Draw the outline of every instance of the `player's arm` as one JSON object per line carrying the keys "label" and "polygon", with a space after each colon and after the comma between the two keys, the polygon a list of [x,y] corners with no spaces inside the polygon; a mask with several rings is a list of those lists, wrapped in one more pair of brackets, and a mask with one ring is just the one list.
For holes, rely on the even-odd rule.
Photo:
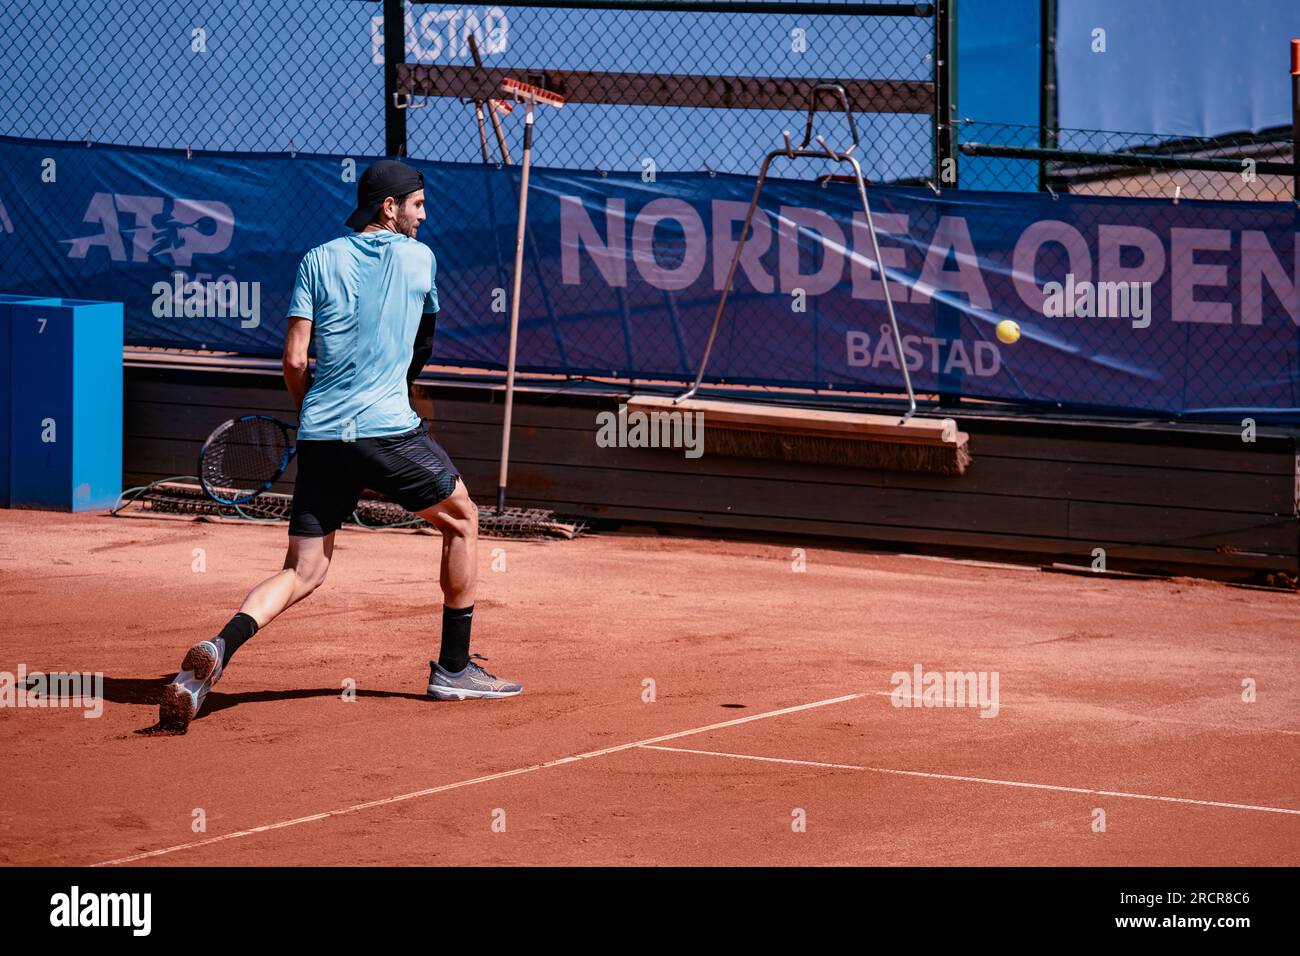
{"label": "player's arm", "polygon": [[308,362],[308,354],[311,342],[316,298],[314,291],[317,287],[316,251],[312,250],[304,256],[299,265],[293,289],[290,297],[282,363],[285,383],[299,413],[312,380]]}
{"label": "player's arm", "polygon": [[422,314],[417,334],[414,342],[411,362],[408,368],[406,378],[408,385],[408,389],[429,361],[432,356],[438,312],[434,311]]}
{"label": "player's arm", "polygon": [[283,373],[287,388],[294,401],[295,407],[300,411],[306,394],[311,382],[311,378],[308,361],[308,352],[311,340],[312,328],[311,320],[298,316],[291,316],[288,320],[282,359]]}
{"label": "player's arm", "polygon": [[436,259],[430,251],[430,285],[425,297],[418,331],[413,346],[412,359],[407,371],[408,395],[411,390],[411,385],[431,358],[439,309],[439,301],[436,282]]}

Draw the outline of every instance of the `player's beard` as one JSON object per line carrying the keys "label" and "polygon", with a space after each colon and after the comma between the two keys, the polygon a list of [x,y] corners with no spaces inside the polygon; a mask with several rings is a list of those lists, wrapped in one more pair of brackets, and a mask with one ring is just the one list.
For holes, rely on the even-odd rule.
{"label": "player's beard", "polygon": [[399,213],[395,218],[396,231],[411,238],[415,238],[420,223],[413,217],[404,217]]}

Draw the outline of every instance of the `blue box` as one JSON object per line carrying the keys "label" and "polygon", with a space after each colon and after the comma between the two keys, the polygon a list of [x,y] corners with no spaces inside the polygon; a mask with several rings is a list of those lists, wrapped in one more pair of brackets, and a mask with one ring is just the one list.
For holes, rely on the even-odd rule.
{"label": "blue box", "polygon": [[121,493],[123,410],[123,304],[64,299],[9,302],[10,381],[9,442],[10,506],[80,512],[111,507]]}
{"label": "blue box", "polygon": [[0,293],[0,507],[10,507],[10,429],[11,385],[10,306],[14,303],[51,301],[37,296]]}

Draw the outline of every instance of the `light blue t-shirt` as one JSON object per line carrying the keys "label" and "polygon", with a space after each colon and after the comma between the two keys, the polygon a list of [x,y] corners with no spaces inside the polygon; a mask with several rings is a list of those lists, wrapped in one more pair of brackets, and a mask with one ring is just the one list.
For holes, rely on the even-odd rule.
{"label": "light blue t-shirt", "polygon": [[406,377],[422,312],[437,312],[438,300],[434,282],[436,265],[432,251],[421,242],[391,231],[373,231],[340,237],[310,250],[301,261],[287,314],[312,320],[316,357],[315,378],[303,402],[297,436],[301,440],[351,439],[395,435],[416,427],[421,421],[410,405]]}

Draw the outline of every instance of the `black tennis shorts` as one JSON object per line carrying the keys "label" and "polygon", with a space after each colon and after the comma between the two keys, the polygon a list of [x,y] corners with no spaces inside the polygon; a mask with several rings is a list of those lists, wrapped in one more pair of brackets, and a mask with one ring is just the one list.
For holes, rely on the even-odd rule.
{"label": "black tennis shorts", "polygon": [[355,509],[363,491],[368,488],[383,494],[414,514],[444,500],[453,493],[459,473],[447,454],[428,434],[423,423],[410,431],[392,436],[339,440],[302,440],[297,443],[297,473],[288,534],[292,536],[322,537],[336,531]]}

